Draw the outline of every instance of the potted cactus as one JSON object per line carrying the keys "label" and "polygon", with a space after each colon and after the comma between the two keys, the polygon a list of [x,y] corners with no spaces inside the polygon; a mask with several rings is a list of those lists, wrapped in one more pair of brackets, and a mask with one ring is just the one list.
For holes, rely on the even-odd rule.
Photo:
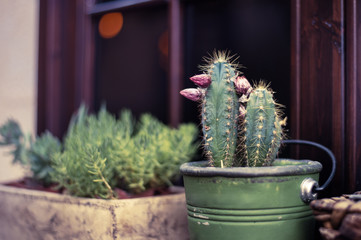
{"label": "potted cactus", "polygon": [[205,73],[189,78],[199,87],[182,90],[181,95],[200,104],[204,151],[207,161],[184,163],[181,167],[185,185],[190,239],[248,239],[280,239],[305,240],[313,239],[314,220],[308,202],[317,196],[314,191],[323,165],[315,161],[305,160],[275,159],[285,134],[283,129],[286,124],[286,118],[282,117],[281,105],[275,102],[272,91],[267,84],[260,82],[253,87],[238,69],[238,66],[226,52],[215,52],[212,57],[206,58],[207,64],[200,69]]}
{"label": "potted cactus", "polygon": [[[0,185],[0,239],[178,239],[182,240],[188,235],[186,215],[184,189],[179,187],[168,187],[178,174],[180,164],[190,160],[196,151],[198,130],[194,124],[181,124],[178,129],[173,129],[165,125],[149,114],[143,114],[137,123],[129,110],[122,111],[118,119],[102,108],[97,115],[88,113],[83,105],[73,117],[62,143],[48,132],[32,140],[23,134],[18,124],[11,119],[0,128],[0,145],[13,145],[14,162],[19,162],[31,171],[31,176],[26,179],[25,185],[31,189],[18,188],[19,182]],[[42,189],[49,189],[55,193],[33,190],[35,186]]]}

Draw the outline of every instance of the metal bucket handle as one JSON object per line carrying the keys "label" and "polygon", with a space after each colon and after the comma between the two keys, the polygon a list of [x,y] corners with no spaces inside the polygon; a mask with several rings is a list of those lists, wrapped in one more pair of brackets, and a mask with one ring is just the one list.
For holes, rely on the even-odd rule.
{"label": "metal bucket handle", "polygon": [[311,141],[303,140],[283,140],[282,143],[285,144],[300,144],[313,146],[322,150],[327,153],[330,158],[332,163],[332,167],[331,172],[328,178],[325,182],[321,187],[319,187],[317,181],[314,180],[310,178],[307,178],[302,182],[301,187],[301,199],[305,202],[309,202],[317,198],[317,193],[324,190],[329,184],[332,180],[335,174],[336,168],[336,159],[334,155],[331,150],[320,144]]}

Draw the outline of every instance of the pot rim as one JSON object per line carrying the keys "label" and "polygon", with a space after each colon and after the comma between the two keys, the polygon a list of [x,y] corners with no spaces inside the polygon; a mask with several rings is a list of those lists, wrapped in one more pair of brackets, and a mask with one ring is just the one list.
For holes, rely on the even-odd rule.
{"label": "pot rim", "polygon": [[259,167],[239,167],[225,168],[211,167],[207,166],[208,161],[189,162],[181,165],[180,170],[181,174],[188,176],[211,177],[263,177],[280,176],[301,175],[305,175],[309,174],[318,173],[322,171],[322,166],[320,162],[309,160],[278,159],[276,159],[273,166]]}

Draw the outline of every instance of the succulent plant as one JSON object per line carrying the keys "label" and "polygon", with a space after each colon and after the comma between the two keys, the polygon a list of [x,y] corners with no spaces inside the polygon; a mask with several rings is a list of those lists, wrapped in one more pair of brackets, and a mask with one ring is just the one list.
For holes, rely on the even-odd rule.
{"label": "succulent plant", "polygon": [[53,169],[51,165],[51,160],[53,155],[57,153],[61,152],[62,146],[59,140],[47,131],[38,137],[37,137],[35,142],[33,142],[28,150],[28,156],[30,165],[30,169],[33,174],[33,178],[41,182],[46,186],[53,183],[51,176]]}
{"label": "succulent plant", "polygon": [[0,128],[0,146],[14,146],[14,150],[10,153],[14,156],[12,162],[15,163],[20,163],[24,165],[28,164],[28,159],[26,156],[26,150],[25,146],[26,142],[26,138],[19,125],[15,120],[11,119],[8,120],[8,121],[3,124]]}
{"label": "succulent plant", "polygon": [[198,146],[197,138],[198,130],[195,124],[181,124],[177,129],[168,127],[150,114],[143,114],[137,123],[129,110],[122,110],[119,119],[112,115],[103,107],[98,114],[89,114],[86,108],[83,104],[72,118],[63,144],[48,131],[32,140],[30,136],[25,136],[16,120],[10,120],[0,127],[0,145],[13,146],[12,154],[14,163],[19,163],[32,171],[32,178],[37,180],[45,186],[56,184],[60,189],[64,189],[70,195],[85,197],[98,197],[107,199],[116,198],[116,189],[121,189],[131,194],[137,194],[151,188],[161,188],[169,186],[176,180],[179,173],[179,166],[183,163],[189,161],[195,156]]}
{"label": "succulent plant", "polygon": [[197,127],[193,124],[181,124],[178,129],[173,129],[167,126],[149,114],[143,114],[137,123],[129,110],[122,110],[118,119],[103,108],[96,114],[89,114],[83,105],[72,119],[69,129],[64,142],[64,151],[55,155],[52,159],[52,165],[54,169],[52,176],[53,180],[59,183],[59,187],[64,187],[70,195],[86,197],[116,198],[115,189],[121,189],[133,194],[139,193],[151,188],[165,187],[171,185],[179,171],[179,166],[186,161],[190,161],[196,152],[198,146],[196,142],[197,134]]}
{"label": "succulent plant", "polygon": [[207,64],[201,67],[204,73],[190,78],[198,87],[182,90],[180,94],[191,100],[199,102],[201,106],[201,120],[202,126],[204,151],[210,165],[215,167],[262,166],[267,166],[271,165],[277,154],[283,137],[283,127],[286,123],[286,118],[281,120],[282,114],[280,107],[273,98],[273,92],[267,85],[262,82],[253,88],[246,78],[239,70],[239,66],[227,52],[214,52],[212,57],[206,58]]}
{"label": "succulent plant", "polygon": [[19,163],[24,166],[30,168],[32,174],[32,178],[37,180],[45,186],[50,185],[52,182],[50,174],[54,170],[51,166],[51,158],[53,154],[61,151],[61,142],[49,132],[44,133],[33,140],[30,135],[25,135],[18,124],[15,120],[10,119],[0,127],[0,145],[5,146],[13,146],[14,150],[11,152],[13,156],[13,163]]}

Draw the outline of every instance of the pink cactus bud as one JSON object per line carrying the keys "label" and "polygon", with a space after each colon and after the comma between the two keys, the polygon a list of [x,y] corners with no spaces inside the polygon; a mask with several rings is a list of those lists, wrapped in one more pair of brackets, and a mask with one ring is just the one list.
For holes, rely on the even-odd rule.
{"label": "pink cactus bud", "polygon": [[196,75],[190,78],[190,80],[194,82],[197,85],[202,88],[207,88],[211,83],[211,76],[207,74],[198,74],[200,75]]}
{"label": "pink cactus bud", "polygon": [[244,119],[247,111],[246,110],[244,105],[240,104],[239,110],[240,114],[239,115],[241,119]]}
{"label": "pink cactus bud", "polygon": [[202,92],[198,89],[192,88],[188,88],[186,89],[185,89],[181,91],[180,92],[181,95],[193,101],[199,101],[202,97]]}
{"label": "pink cactus bud", "polygon": [[241,94],[245,94],[247,97],[250,94],[253,89],[251,85],[248,81],[244,76],[239,76],[235,78],[234,82],[236,91]]}

